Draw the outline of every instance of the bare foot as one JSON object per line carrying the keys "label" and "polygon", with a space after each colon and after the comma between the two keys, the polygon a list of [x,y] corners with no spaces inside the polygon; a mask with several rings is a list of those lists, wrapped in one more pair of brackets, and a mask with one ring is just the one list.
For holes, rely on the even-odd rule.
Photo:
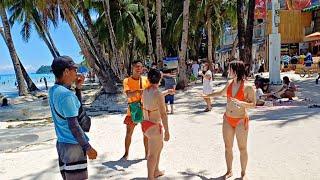
{"label": "bare foot", "polygon": [[248,179],[245,172],[241,172],[241,180],[247,180]]}
{"label": "bare foot", "polygon": [[155,170],[154,177],[156,178],[160,177],[164,175],[164,171],[157,170],[156,172]]}
{"label": "bare foot", "polygon": [[122,160],[128,160],[128,154],[125,153],[121,159]]}
{"label": "bare foot", "polygon": [[233,176],[233,175],[232,171],[228,171],[224,176],[225,179],[227,179]]}

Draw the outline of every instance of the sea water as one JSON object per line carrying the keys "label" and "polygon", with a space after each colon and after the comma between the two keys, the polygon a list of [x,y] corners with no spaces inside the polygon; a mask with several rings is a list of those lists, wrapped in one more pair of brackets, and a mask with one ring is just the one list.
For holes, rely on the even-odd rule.
{"label": "sea water", "polygon": [[[0,75],[0,93],[5,96],[9,98],[12,98],[18,96],[18,94],[17,83],[15,74],[4,74]],[[45,85],[43,78],[45,77],[47,81],[49,87],[53,86],[55,79],[53,74],[40,74],[30,73],[29,76],[40,90],[46,90]]]}

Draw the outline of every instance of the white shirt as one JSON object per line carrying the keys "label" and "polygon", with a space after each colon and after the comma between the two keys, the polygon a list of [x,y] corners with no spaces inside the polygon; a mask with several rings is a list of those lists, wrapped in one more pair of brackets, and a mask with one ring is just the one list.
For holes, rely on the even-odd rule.
{"label": "white shirt", "polygon": [[256,98],[257,100],[261,99],[261,98],[264,94],[261,88],[258,88],[256,91]]}
{"label": "white shirt", "polygon": [[199,64],[192,64],[192,71],[193,75],[198,76],[198,72],[200,67]]}
{"label": "white shirt", "polygon": [[204,78],[203,81],[203,93],[206,94],[211,94],[213,90],[212,84],[212,73],[209,69],[207,72],[206,70],[205,76],[210,76],[211,78],[209,79]]}

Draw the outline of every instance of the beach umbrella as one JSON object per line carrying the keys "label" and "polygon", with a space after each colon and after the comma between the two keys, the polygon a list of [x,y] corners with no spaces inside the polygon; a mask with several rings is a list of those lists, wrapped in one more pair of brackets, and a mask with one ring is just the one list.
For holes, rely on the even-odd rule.
{"label": "beach umbrella", "polygon": [[83,66],[79,66],[78,71],[80,73],[87,73],[89,70],[87,67]]}
{"label": "beach umbrella", "polygon": [[316,32],[314,33],[313,33],[304,37],[304,41],[306,42],[320,40],[320,32]]}

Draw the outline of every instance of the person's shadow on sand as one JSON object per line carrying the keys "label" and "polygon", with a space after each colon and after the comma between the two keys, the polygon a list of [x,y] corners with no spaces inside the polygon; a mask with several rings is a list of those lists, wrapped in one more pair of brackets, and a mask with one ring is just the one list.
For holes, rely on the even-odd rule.
{"label": "person's shadow on sand", "polygon": [[120,159],[116,161],[110,161],[102,163],[102,165],[106,166],[111,169],[118,171],[123,171],[125,169],[130,167],[131,165],[139,163],[146,159],[144,159],[128,160]]}

